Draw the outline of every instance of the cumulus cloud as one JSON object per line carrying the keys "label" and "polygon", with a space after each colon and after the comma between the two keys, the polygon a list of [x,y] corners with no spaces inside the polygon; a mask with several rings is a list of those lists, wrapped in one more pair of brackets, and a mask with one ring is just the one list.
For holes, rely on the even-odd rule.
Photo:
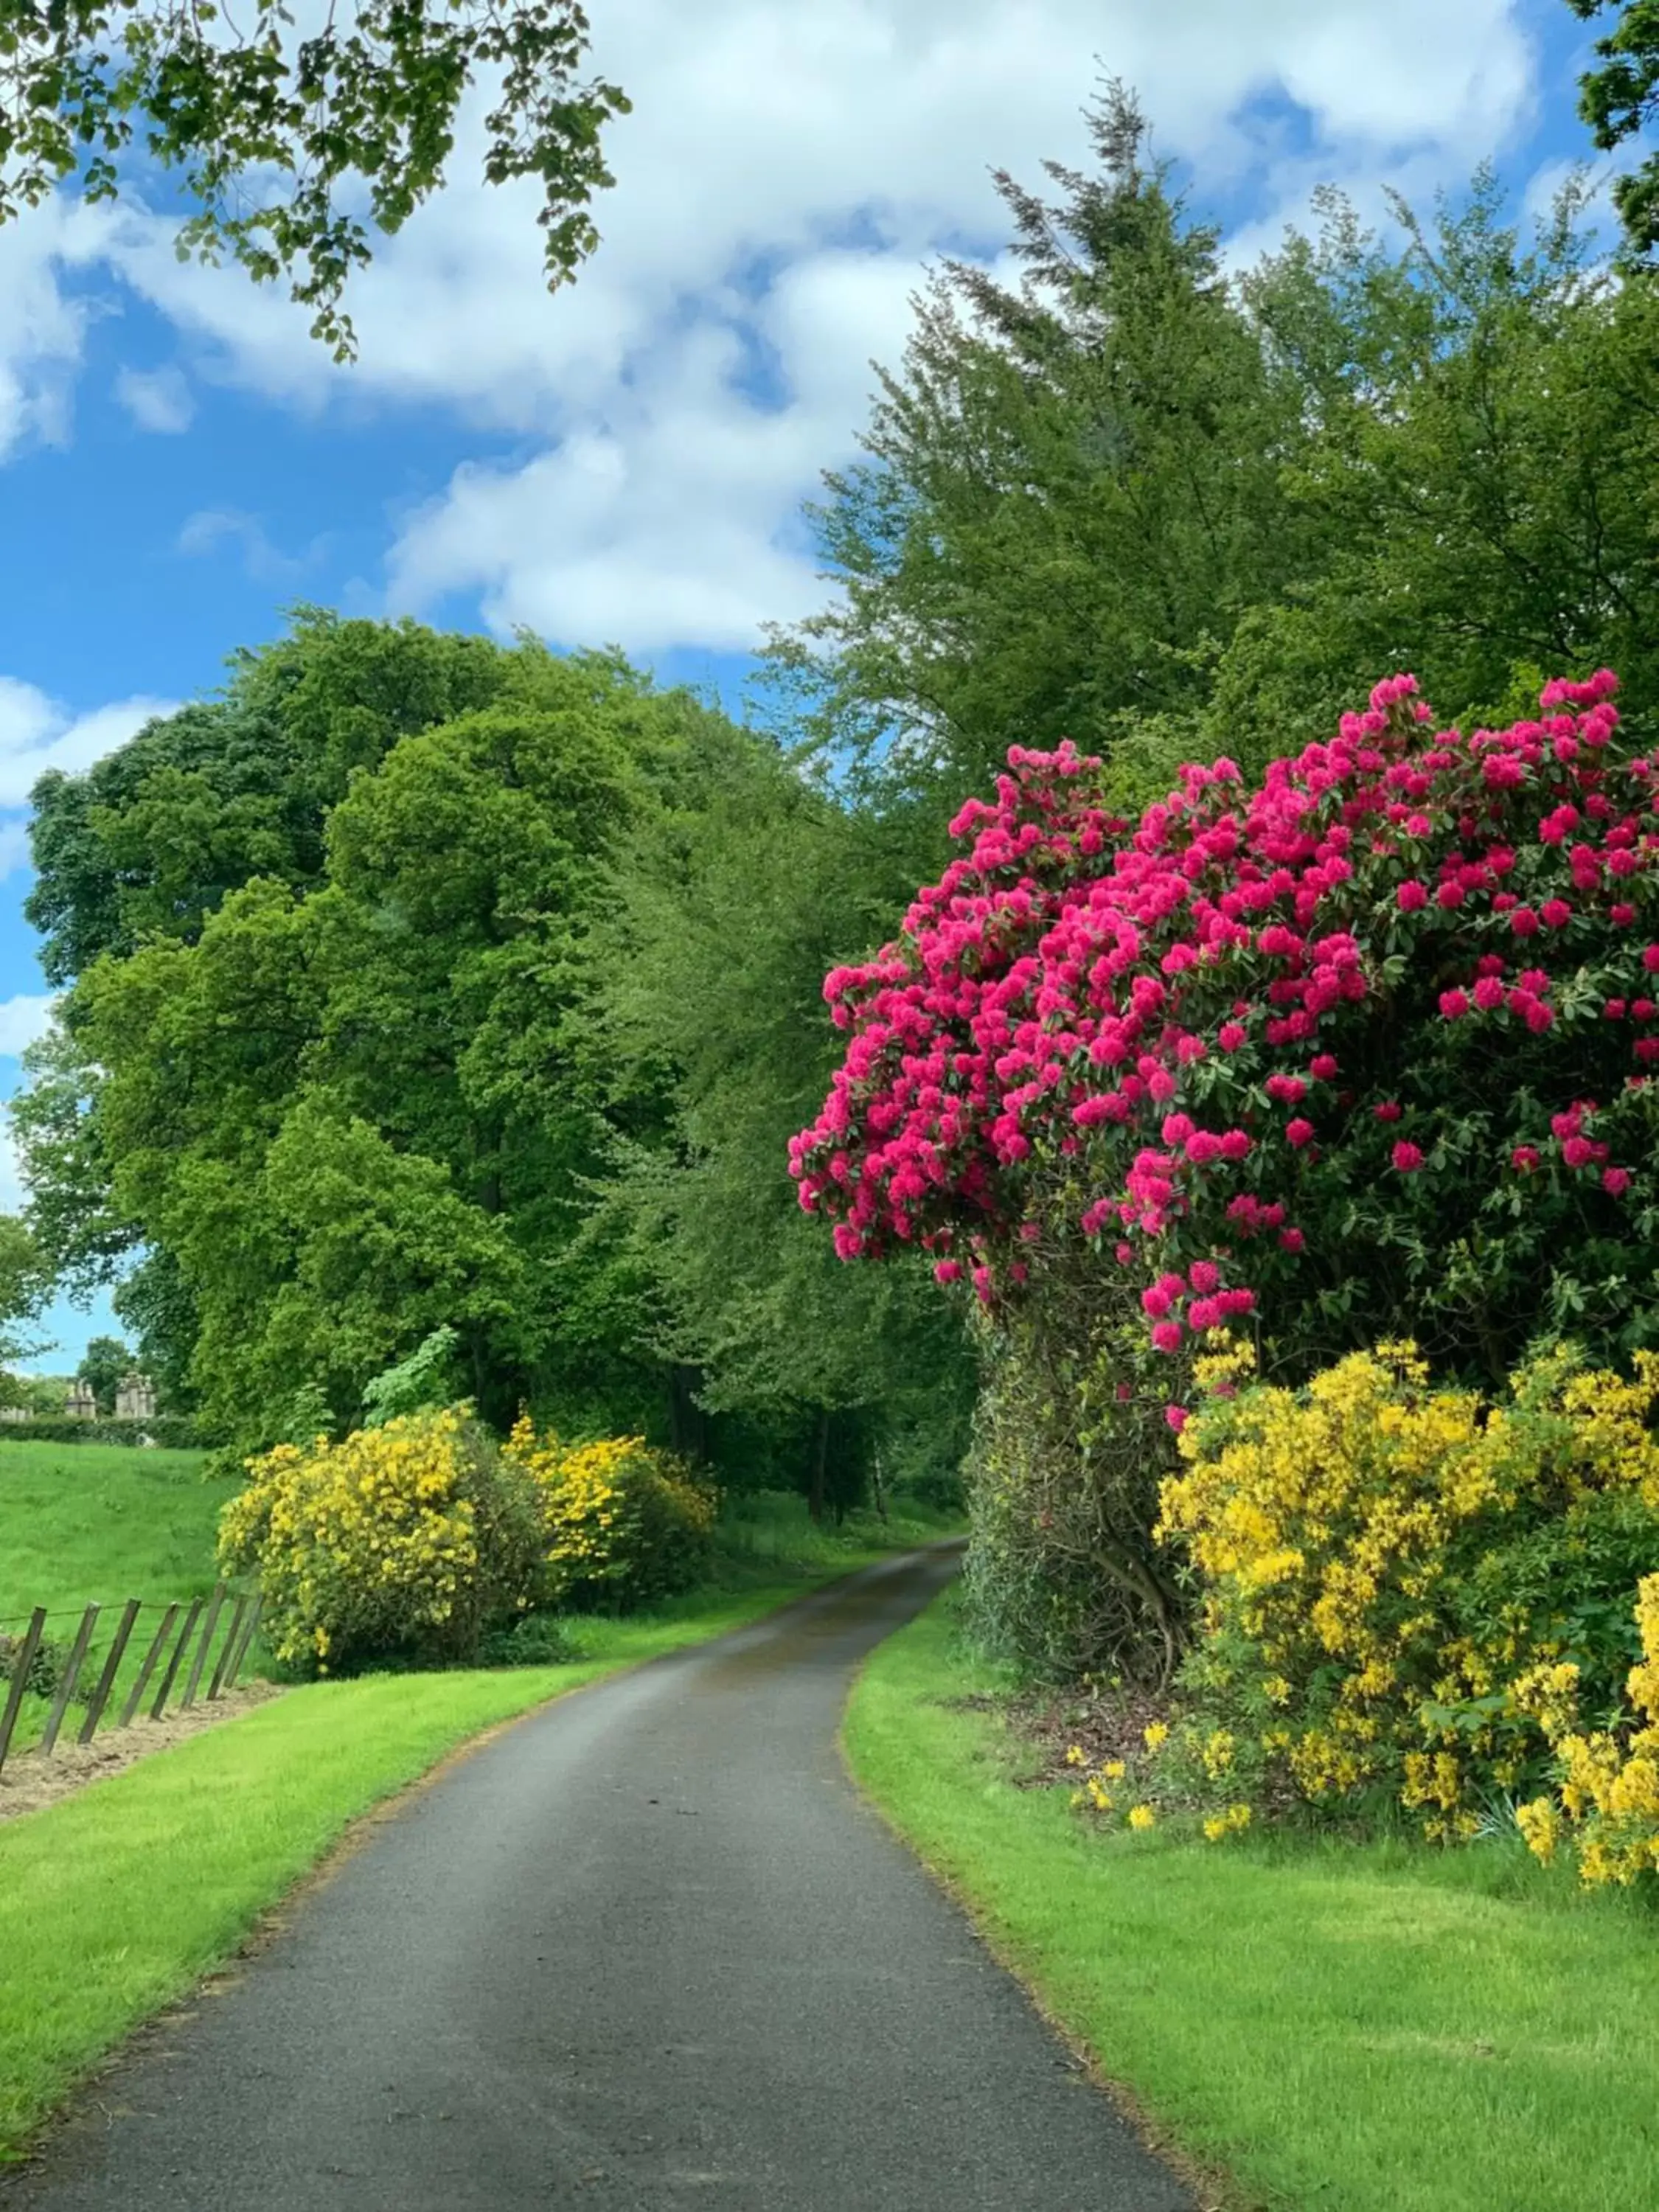
{"label": "cumulus cloud", "polygon": [[24,803],[37,776],[50,768],[78,772],[126,741],[147,720],[174,712],[178,702],[141,696],[104,706],[78,716],[71,715],[33,684],[0,675],[0,807],[16,808]]}
{"label": "cumulus cloud", "polygon": [[55,1000],[52,994],[17,994],[0,1002],[0,1057],[18,1057],[48,1030]]}
{"label": "cumulus cloud", "polygon": [[100,213],[54,198],[0,227],[0,462],[27,443],[64,444],[70,434],[75,378],[80,366],[87,329],[98,310],[93,300],[72,291],[64,280],[95,260],[109,231]]}
{"label": "cumulus cloud", "polygon": [[[439,406],[479,434],[516,441],[511,459],[469,463],[396,520],[386,604],[419,611],[460,591],[478,593],[492,622],[528,621],[560,641],[611,638],[635,648],[748,645],[763,620],[790,618],[819,595],[793,520],[823,468],[847,459],[868,405],[871,357],[896,362],[907,325],[906,298],[939,251],[994,252],[1006,228],[988,171],[997,165],[1037,183],[1042,158],[1084,156],[1080,110],[1102,70],[1133,83],[1155,123],[1158,144],[1273,235],[1322,176],[1367,191],[1384,174],[1427,185],[1462,177],[1530,120],[1535,64],[1516,0],[843,0],[826,9],[784,0],[611,0],[597,14],[594,67],[626,85],[635,106],[607,141],[619,184],[597,208],[605,243],[572,289],[549,299],[541,277],[533,186],[480,187],[477,113],[463,124],[447,190],[379,249],[349,298],[362,349],[356,368],[336,368],[281,287],[176,262],[171,224],[131,210],[111,215],[98,239],[106,263],[177,327],[191,372],[301,412]],[[177,391],[131,381],[125,403],[161,422]]]}
{"label": "cumulus cloud", "polygon": [[[765,621],[794,619],[823,596],[792,521],[823,470],[851,459],[874,383],[870,361],[896,364],[909,322],[908,299],[939,250],[991,252],[1006,228],[987,171],[994,163],[1036,183],[1043,157],[1082,155],[1081,108],[1103,64],[1139,87],[1162,150],[1192,163],[1201,189],[1253,185],[1265,240],[1304,209],[1314,184],[1334,176],[1373,204],[1384,172],[1422,192],[1467,170],[1520,126],[1531,99],[1530,54],[1507,0],[1483,0],[1457,11],[1410,0],[1403,15],[1338,0],[1278,0],[1247,9],[1206,0],[1176,11],[1132,0],[1102,9],[1054,0],[805,10],[756,4],[677,12],[638,0],[604,19],[602,58],[636,95],[636,112],[614,132],[619,187],[602,210],[605,245],[572,295],[544,305],[516,253],[517,210],[449,205],[438,226],[469,222],[492,290],[479,319],[419,312],[415,301],[447,252],[422,258],[418,234],[363,288],[364,362],[370,380],[456,379],[442,351],[477,335],[459,382],[481,420],[545,433],[541,449],[507,464],[463,465],[441,495],[404,516],[386,566],[389,606],[421,612],[455,592],[477,592],[492,624],[526,623],[565,642],[602,637],[643,653],[679,644],[744,649]],[[1261,94],[1298,106],[1309,143],[1281,157],[1272,124],[1251,118]],[[375,319],[383,313],[415,339],[386,370]]]}

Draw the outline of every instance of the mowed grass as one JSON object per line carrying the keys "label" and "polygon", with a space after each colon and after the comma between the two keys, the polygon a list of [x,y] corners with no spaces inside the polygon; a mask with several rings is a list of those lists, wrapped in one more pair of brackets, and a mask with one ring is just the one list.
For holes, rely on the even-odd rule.
{"label": "mowed grass", "polygon": [[960,1647],[949,1597],[872,1656],[849,1705],[845,1742],[856,1778],[926,1860],[957,1889],[991,1942],[1110,2077],[1133,2092],[1156,2127],[1202,2163],[1229,2176],[1228,2203],[1319,2212],[1637,2212],[1659,2204],[1659,1916],[1624,1893],[1587,1895],[1501,1840],[1443,1853],[1402,1844],[1360,1846],[1263,1839],[1216,1847],[1164,1832],[1100,1834],[1070,1809],[1065,1788],[1015,1789],[1021,1753],[994,1715],[950,1704],[995,1686],[995,1676]]}
{"label": "mowed grass", "polygon": [[203,1480],[204,1453],[87,1444],[0,1442],[0,1627],[44,1605],[53,1613],[52,1634],[91,1600],[112,1606],[131,1597],[164,1601],[199,1595],[212,1587],[217,1514],[238,1486],[234,1480]]}
{"label": "mowed grass", "polygon": [[848,1542],[834,1560],[733,1591],[696,1594],[633,1620],[581,1620],[582,1662],[559,1667],[380,1675],[305,1686],[44,1810],[0,1825],[0,2161],[10,2155],[81,2076],[136,2025],[183,1992],[234,1951],[258,1917],[325,1854],[349,1822],[483,1729],[621,1668],[726,1632],[881,1553],[878,1546]]}

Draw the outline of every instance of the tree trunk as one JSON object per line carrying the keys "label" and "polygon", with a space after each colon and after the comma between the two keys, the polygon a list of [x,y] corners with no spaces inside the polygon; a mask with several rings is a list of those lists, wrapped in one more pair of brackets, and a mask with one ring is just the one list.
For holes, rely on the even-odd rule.
{"label": "tree trunk", "polygon": [[675,1364],[669,1376],[671,1443],[675,1454],[701,1465],[708,1459],[707,1417],[694,1395],[702,1378],[700,1370],[690,1364]]}
{"label": "tree trunk", "polygon": [[808,1503],[810,1516],[815,1523],[822,1524],[824,1514],[830,1415],[828,1407],[820,1407],[817,1417]]}

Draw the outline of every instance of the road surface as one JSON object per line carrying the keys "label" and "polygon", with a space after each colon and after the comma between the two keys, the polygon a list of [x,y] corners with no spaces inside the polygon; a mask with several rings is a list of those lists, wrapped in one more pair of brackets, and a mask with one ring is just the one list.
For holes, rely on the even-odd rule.
{"label": "road surface", "polygon": [[1137,2141],[943,1895],[860,1798],[841,1768],[835,1735],[858,1660],[935,1594],[956,1569],[954,1553],[938,1548],[886,1563],[745,1631],[575,1694],[516,1724],[420,1792],[299,1904],[284,1931],[241,1965],[228,1989],[143,2039],[47,2140],[39,2162],[0,2184],[3,2212],[1192,2212],[1193,2197]]}

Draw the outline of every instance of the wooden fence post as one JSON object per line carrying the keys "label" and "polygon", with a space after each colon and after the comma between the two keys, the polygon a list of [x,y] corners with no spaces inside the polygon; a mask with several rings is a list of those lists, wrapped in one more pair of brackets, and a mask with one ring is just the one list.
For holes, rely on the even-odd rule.
{"label": "wooden fence post", "polygon": [[255,1593],[241,1637],[228,1671],[224,1687],[233,1688],[239,1673],[245,1662],[258,1626],[263,1603],[263,1593]]}
{"label": "wooden fence post", "polygon": [[35,1608],[15,1660],[9,1691],[3,1714],[0,1718],[0,1768],[3,1768],[19,1713],[28,1676],[41,1641],[47,1615],[45,1608]]}
{"label": "wooden fence post", "polygon": [[226,1593],[224,1583],[217,1583],[212,1593],[202,1634],[190,1672],[179,1710],[188,1710],[194,1703]]}
{"label": "wooden fence post", "polygon": [[136,1599],[128,1600],[113,1642],[89,1704],[88,1716],[76,1740],[83,1747],[91,1741],[112,1687],[141,1607],[141,1601]]}
{"label": "wooden fence post", "polygon": [[203,1601],[199,1597],[191,1603],[182,1630],[151,1708],[149,1716],[152,1721],[158,1722],[161,1719],[167,1699],[171,1692],[185,1650],[202,1609]]}
{"label": "wooden fence post", "polygon": [[175,1602],[168,1605],[122,1711],[119,1724],[123,1729],[131,1724],[169,1633],[180,1609]]}
{"label": "wooden fence post", "polygon": [[218,1662],[210,1680],[206,1696],[209,1702],[219,1698],[224,1686],[229,1662],[241,1632],[249,1601],[246,1594],[241,1594],[235,1600],[230,1622]]}
{"label": "wooden fence post", "polygon": [[57,1690],[40,1747],[41,1756],[49,1755],[52,1752],[101,1607],[97,1602],[88,1604]]}

